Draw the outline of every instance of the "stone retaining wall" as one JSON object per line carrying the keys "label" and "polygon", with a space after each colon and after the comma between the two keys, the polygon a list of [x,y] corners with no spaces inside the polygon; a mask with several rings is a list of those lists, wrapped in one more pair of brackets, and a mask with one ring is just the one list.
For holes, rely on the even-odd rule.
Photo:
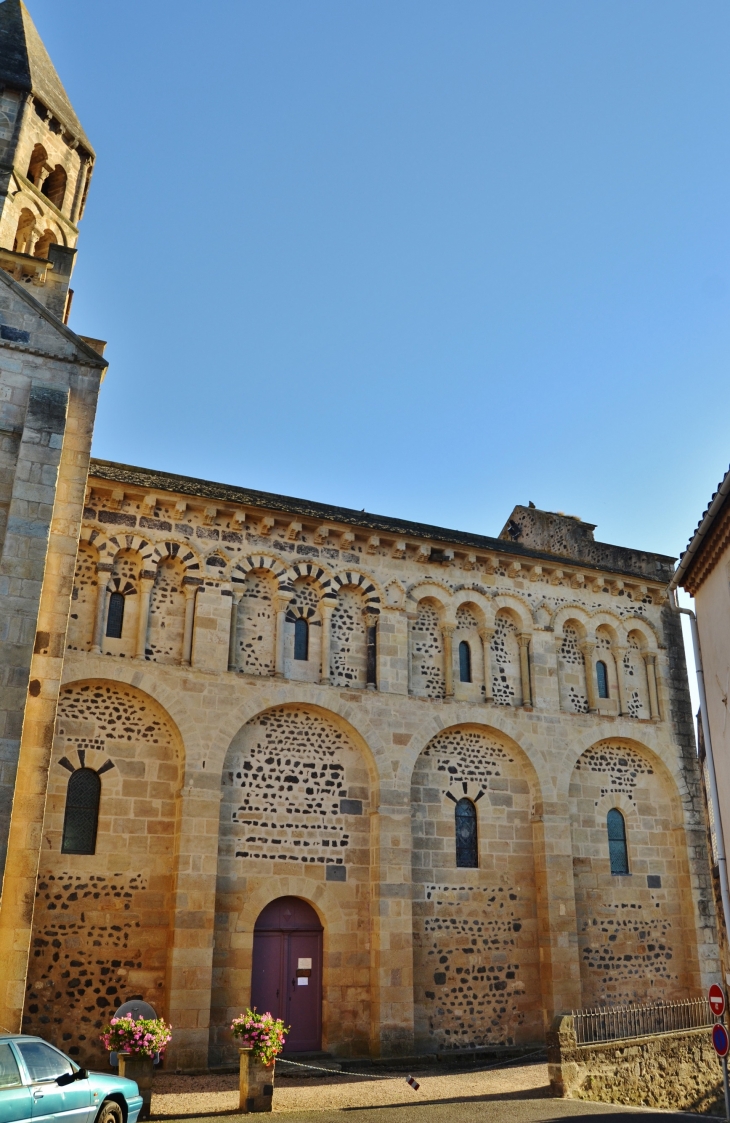
{"label": "stone retaining wall", "polygon": [[577,1043],[572,1016],[558,1016],[547,1037],[550,1084],[553,1096],[603,1102],[693,1111],[725,1116],[721,1065],[714,1051],[709,1029],[698,1029],[660,1035],[581,1045]]}

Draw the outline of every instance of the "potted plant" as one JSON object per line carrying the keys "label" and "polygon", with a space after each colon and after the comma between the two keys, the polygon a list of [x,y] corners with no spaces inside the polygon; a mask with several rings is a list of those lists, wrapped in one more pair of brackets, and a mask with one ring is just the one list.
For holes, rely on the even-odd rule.
{"label": "potted plant", "polygon": [[171,1039],[171,1027],[161,1018],[135,1020],[130,1013],[119,1017],[112,1017],[110,1023],[103,1030],[100,1038],[107,1050],[118,1054],[119,1064],[119,1075],[136,1081],[143,1099],[143,1106],[140,1113],[140,1119],[149,1118],[151,1101],[154,1057],[162,1053]]}
{"label": "potted plant", "polygon": [[240,1109],[243,1113],[272,1111],[275,1064],[276,1057],[283,1050],[285,1034],[290,1032],[281,1019],[275,1019],[270,1012],[260,1014],[247,1008],[244,1013],[234,1019],[231,1025],[233,1036],[239,1040],[240,1064],[239,1099]]}

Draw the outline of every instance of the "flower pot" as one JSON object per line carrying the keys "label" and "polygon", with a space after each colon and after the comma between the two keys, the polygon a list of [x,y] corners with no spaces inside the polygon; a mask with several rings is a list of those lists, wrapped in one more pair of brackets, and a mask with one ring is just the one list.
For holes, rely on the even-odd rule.
{"label": "flower pot", "polygon": [[250,1048],[240,1048],[240,1055],[239,1106],[242,1113],[261,1112],[272,1112],[275,1065],[275,1061],[268,1068],[255,1056]]}
{"label": "flower pot", "polygon": [[149,1119],[150,1113],[154,1066],[152,1057],[148,1055],[124,1053],[120,1052],[118,1056],[119,1062],[119,1075],[132,1080],[136,1082],[143,1100],[142,1108],[138,1119]]}

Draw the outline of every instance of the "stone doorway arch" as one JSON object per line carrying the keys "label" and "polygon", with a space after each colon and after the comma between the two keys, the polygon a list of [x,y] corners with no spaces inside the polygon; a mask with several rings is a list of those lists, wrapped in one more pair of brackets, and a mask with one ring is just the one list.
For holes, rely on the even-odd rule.
{"label": "stone doorway arch", "polygon": [[291,1028],[286,1040],[284,1053],[312,1052],[321,1050],[322,1020],[322,925],[316,912],[305,900],[291,896],[283,896],[269,903],[259,915],[254,930],[251,994],[251,1006],[261,1013],[269,1011]]}

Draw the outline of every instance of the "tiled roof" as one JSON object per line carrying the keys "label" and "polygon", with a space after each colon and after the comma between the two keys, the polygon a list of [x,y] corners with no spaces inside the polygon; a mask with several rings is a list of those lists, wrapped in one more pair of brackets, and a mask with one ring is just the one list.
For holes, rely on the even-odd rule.
{"label": "tiled roof", "polygon": [[[710,499],[710,500],[697,525],[696,529],[685,550],[680,556],[680,565],[696,538],[711,508],[721,489],[730,475],[730,466]],[[707,526],[705,533],[710,529]]]}

